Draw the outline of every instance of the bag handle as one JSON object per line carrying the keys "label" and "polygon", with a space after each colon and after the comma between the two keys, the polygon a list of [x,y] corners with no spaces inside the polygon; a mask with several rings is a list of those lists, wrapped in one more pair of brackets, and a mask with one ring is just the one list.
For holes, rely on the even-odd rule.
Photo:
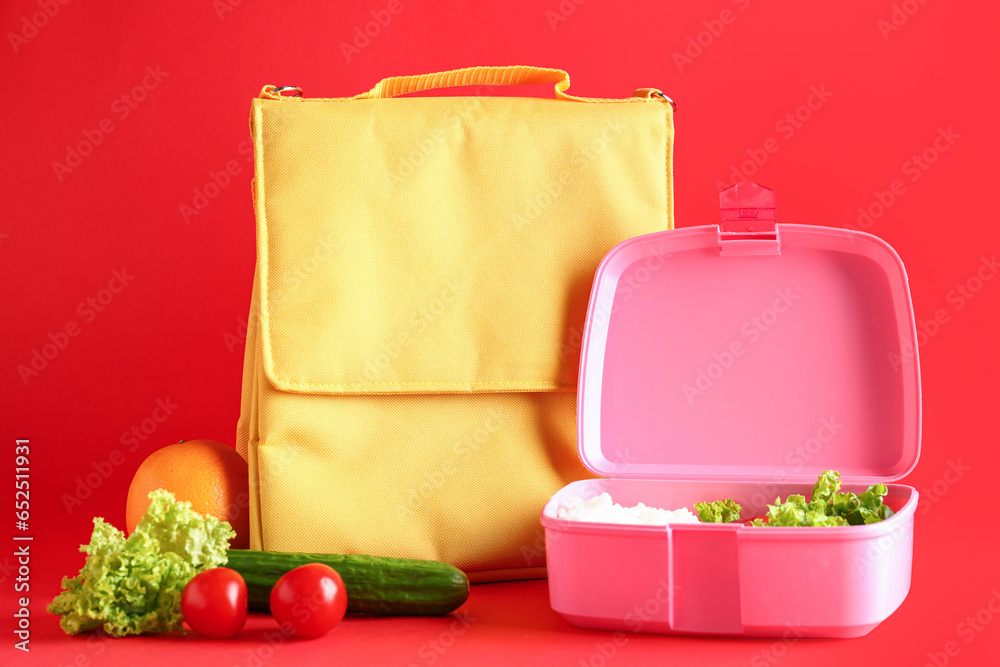
{"label": "bag handle", "polygon": [[[556,99],[589,102],[629,102],[659,100],[668,101],[673,108],[674,103],[657,89],[647,88],[637,90],[632,98],[589,98],[570,95],[565,92],[570,86],[569,73],[560,69],[525,66],[478,66],[427,74],[389,77],[381,80],[370,90],[352,97],[334,98],[311,98],[340,100],[383,99],[434,89],[476,85],[481,86],[530,85],[553,82]],[[277,87],[268,84],[261,92],[260,97],[268,99],[305,100],[300,96],[291,97],[280,94],[286,90],[293,90],[301,94],[301,89],[294,87]]]}
{"label": "bag handle", "polygon": [[371,90],[350,98],[357,99],[388,98],[433,89],[475,85],[484,86],[531,85],[550,82],[554,84],[555,96],[562,99],[579,99],[564,93],[570,84],[569,74],[564,70],[526,66],[508,66],[492,67],[472,67],[420,75],[387,77],[376,84]]}

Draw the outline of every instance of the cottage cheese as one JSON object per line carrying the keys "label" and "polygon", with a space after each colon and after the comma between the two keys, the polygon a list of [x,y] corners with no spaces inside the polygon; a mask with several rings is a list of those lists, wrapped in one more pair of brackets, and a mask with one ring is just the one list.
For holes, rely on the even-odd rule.
{"label": "cottage cheese", "polygon": [[609,493],[606,492],[587,500],[577,497],[567,498],[561,501],[557,510],[557,518],[561,520],[603,523],[655,525],[665,525],[669,523],[699,523],[698,517],[687,508],[669,510],[647,506],[640,502],[635,507],[623,507],[619,504],[614,503]]}

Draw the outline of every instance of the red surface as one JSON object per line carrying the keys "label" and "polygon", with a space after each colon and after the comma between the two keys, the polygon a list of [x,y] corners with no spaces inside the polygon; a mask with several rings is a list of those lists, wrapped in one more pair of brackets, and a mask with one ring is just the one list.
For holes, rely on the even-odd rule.
{"label": "red surface", "polygon": [[[1000,576],[994,515],[974,508],[996,494],[996,338],[1000,285],[992,260],[1000,242],[993,211],[997,156],[996,7],[990,3],[901,0],[870,2],[605,2],[400,3],[385,15],[386,2],[298,2],[92,3],[50,0],[7,0],[0,5],[0,80],[7,98],[0,108],[0,243],[3,467],[11,484],[15,437],[31,440],[31,655],[13,650],[15,563],[12,520],[0,533],[0,623],[4,664],[179,664],[304,664],[311,660],[349,664],[649,664],[991,664],[1000,646]],[[907,482],[920,489],[912,589],[902,608],[867,637],[852,641],[761,641],[613,635],[572,629],[548,609],[544,582],[477,586],[468,605],[468,628],[452,619],[348,619],[328,638],[267,649],[268,618],[257,617],[242,638],[218,642],[189,637],[113,641],[64,637],[42,607],[57,592],[59,575],[76,573],[94,514],[123,524],[125,495],[132,473],[149,451],[180,439],[211,438],[232,444],[238,412],[242,347],[254,258],[247,122],[250,98],[266,83],[300,85],[308,95],[348,95],[367,89],[383,76],[485,64],[562,66],[573,75],[572,94],[621,97],[644,85],[660,87],[677,100],[676,190],[679,226],[718,221],[718,191],[736,169],[777,191],[778,220],[837,226],[861,226],[889,241],[906,263],[920,328],[924,399],[923,453]],[[18,371],[52,340],[51,359],[25,382]],[[342,48],[374,18],[387,23],[346,57]]]}

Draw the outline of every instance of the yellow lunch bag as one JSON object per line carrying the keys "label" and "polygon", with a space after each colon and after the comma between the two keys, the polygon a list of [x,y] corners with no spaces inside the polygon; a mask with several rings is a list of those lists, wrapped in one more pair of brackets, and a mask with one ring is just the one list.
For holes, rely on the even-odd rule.
{"label": "yellow lunch bag", "polygon": [[[538,514],[550,495],[570,481],[589,475],[577,458],[575,404],[581,334],[595,268],[608,249],[630,236],[673,228],[673,102],[652,88],[618,100],[568,96],[569,76],[562,70],[518,66],[470,68],[419,76],[391,77],[356,97],[319,99],[267,85],[251,105],[257,257],[248,327],[237,447],[250,463],[251,548],[295,552],[354,553],[440,560],[466,570],[472,582],[544,576],[544,538]],[[556,99],[488,96],[497,86],[553,82]],[[430,89],[477,85],[475,96],[398,96]]]}

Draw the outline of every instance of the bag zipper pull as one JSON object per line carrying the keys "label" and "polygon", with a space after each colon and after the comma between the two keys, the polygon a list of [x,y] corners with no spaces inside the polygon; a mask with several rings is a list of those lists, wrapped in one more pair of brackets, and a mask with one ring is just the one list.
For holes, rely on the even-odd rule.
{"label": "bag zipper pull", "polygon": [[658,89],[654,88],[640,88],[635,91],[633,96],[636,97],[649,98],[658,97],[671,105],[674,112],[676,112],[678,106],[674,100]]}
{"label": "bag zipper pull", "polygon": [[[259,94],[259,98],[275,100],[294,98],[301,98],[302,94],[302,88],[295,86],[283,86],[265,85]],[[291,92],[295,94],[288,95],[282,94],[286,92]]]}

